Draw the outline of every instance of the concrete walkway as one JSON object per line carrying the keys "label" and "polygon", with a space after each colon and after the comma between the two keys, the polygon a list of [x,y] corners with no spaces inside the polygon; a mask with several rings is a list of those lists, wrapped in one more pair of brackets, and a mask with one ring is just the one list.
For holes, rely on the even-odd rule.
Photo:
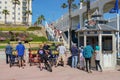
{"label": "concrete walkway", "polygon": [[[96,71],[92,71],[92,73],[88,73],[84,71],[78,69],[74,69],[69,66],[65,66],[65,67],[58,66],[57,68],[53,67],[53,72],[49,72],[44,69],[45,70],[41,71],[40,70],[38,67],[38,65],[30,66],[29,66],[28,62],[24,69],[20,68],[17,66],[12,66],[10,69],[9,64],[6,64],[5,61],[5,55],[4,58],[1,58],[0,56],[0,80],[120,80],[120,66],[117,66],[116,70],[112,70],[100,72]],[[4,54],[4,51],[3,53],[1,52],[0,51],[0,55],[1,53]]]}

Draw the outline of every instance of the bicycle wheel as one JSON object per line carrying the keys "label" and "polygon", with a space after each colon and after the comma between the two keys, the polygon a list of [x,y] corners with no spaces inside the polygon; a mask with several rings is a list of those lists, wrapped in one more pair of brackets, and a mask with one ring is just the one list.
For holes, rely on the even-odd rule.
{"label": "bicycle wheel", "polygon": [[45,66],[48,71],[52,72],[52,65],[51,67],[50,63],[46,62],[48,63],[45,63]]}

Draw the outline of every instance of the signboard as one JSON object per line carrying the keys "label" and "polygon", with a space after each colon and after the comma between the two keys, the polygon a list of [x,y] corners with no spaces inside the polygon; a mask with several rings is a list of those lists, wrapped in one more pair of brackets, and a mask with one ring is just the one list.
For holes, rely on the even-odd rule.
{"label": "signboard", "polygon": [[88,23],[87,28],[90,29],[95,29],[96,27],[96,21],[92,19],[88,21]]}

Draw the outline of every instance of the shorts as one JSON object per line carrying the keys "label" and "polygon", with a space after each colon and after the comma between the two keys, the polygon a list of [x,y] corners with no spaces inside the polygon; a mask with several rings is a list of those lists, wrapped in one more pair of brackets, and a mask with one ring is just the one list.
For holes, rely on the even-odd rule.
{"label": "shorts", "polygon": [[62,58],[62,61],[65,61],[65,54],[60,55],[58,56],[58,60],[59,62]]}
{"label": "shorts", "polygon": [[24,59],[23,55],[18,55],[18,60],[22,60],[20,61],[24,60]]}

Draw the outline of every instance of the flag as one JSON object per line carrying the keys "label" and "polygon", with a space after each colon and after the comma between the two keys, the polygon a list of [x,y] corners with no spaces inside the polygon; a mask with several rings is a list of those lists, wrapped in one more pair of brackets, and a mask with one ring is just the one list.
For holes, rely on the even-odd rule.
{"label": "flag", "polygon": [[77,29],[80,29],[80,23],[78,23]]}
{"label": "flag", "polygon": [[115,8],[113,8],[108,12],[113,13],[118,13],[119,11],[119,7],[118,3],[119,5],[119,0],[116,0],[114,7]]}
{"label": "flag", "polygon": [[80,0],[80,9],[82,9],[84,0]]}

